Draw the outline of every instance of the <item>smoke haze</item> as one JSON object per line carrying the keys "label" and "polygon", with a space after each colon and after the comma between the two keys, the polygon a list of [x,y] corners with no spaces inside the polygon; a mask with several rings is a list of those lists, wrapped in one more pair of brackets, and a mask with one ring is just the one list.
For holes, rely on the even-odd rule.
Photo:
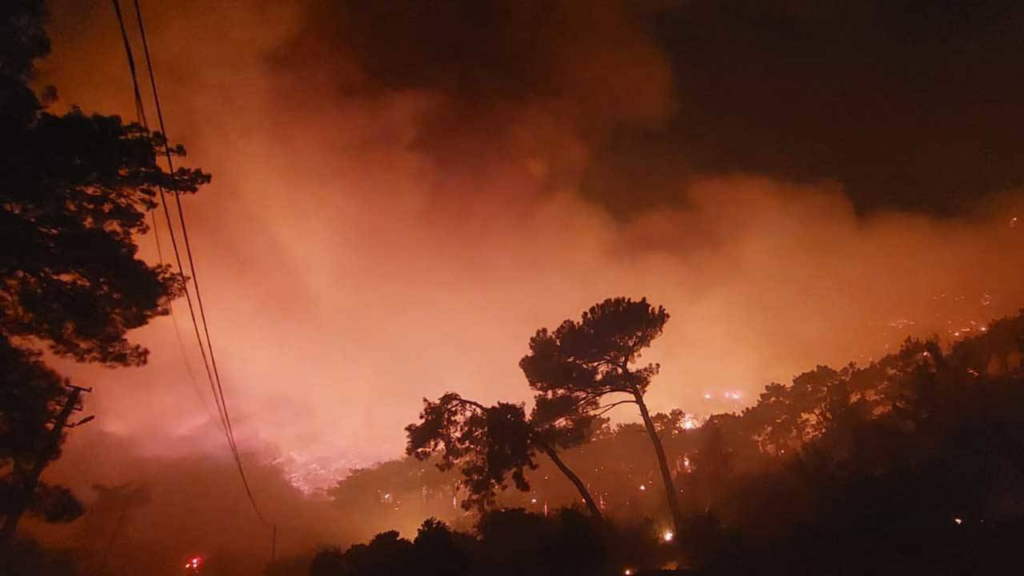
{"label": "smoke haze", "polygon": [[[658,15],[674,2],[645,2],[628,10],[614,2],[360,2],[280,4],[254,1],[143,3],[170,138],[189,147],[189,163],[211,171],[215,180],[196,197],[184,199],[217,358],[241,449],[254,471],[256,496],[279,522],[294,528],[283,546],[293,549],[343,535],[345,520],[316,518],[285,480],[311,482],[401,454],[405,425],[416,419],[422,400],[452,390],[484,402],[530,398],[517,363],[537,327],[551,327],[610,295],[644,296],[673,315],[648,357],[663,366],[649,393],[651,410],[717,411],[740,408],[769,381],[784,381],[812,366],[879,357],[909,334],[953,336],[1024,305],[1024,250],[1024,197],[1008,178],[965,183],[956,213],[939,215],[884,202],[885,194],[850,193],[840,172],[812,174],[780,164],[708,163],[706,151],[653,144],[714,127],[692,104],[705,89],[678,77],[678,54],[659,38]],[[150,495],[139,509],[180,510],[161,530],[189,531],[204,517],[192,540],[244,549],[262,530],[251,526],[225,535],[220,523],[249,514],[216,421],[183,300],[173,305],[188,359],[184,362],[171,318],[162,318],[133,336],[153,351],[144,369],[65,368],[80,384],[97,387],[86,407],[98,420],[72,435],[54,475],[99,497],[89,486],[148,483]],[[114,16],[106,1],[55,2],[52,9],[53,54],[40,64],[42,83],[56,84],[62,105],[134,118],[131,87]],[[755,127],[748,133],[722,125],[739,150],[777,146]],[[643,159],[619,151],[635,134],[646,134]],[[141,518],[126,538],[156,547]],[[156,261],[152,234],[143,240],[147,258]]]}

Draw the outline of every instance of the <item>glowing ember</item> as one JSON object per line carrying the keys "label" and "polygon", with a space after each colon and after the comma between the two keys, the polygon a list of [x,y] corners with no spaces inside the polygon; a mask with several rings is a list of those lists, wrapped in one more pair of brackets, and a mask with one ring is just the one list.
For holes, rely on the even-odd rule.
{"label": "glowing ember", "polygon": [[901,330],[910,326],[912,326],[916,323],[914,321],[906,319],[897,319],[887,323],[887,326],[894,329]]}
{"label": "glowing ember", "polygon": [[286,478],[289,483],[304,494],[309,495],[321,492],[334,486],[348,475],[350,470],[360,468],[366,465],[364,461],[332,455],[315,457],[294,452],[290,452],[283,456],[270,462],[274,465],[279,466],[286,472]]}
{"label": "glowing ember", "polygon": [[688,414],[684,416],[680,426],[685,430],[693,430],[700,427],[701,423],[698,418],[692,415]]}

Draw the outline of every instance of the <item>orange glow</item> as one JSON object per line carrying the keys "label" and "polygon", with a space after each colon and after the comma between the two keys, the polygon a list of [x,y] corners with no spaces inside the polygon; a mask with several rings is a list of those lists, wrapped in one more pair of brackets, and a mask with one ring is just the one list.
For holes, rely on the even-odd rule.
{"label": "orange glow", "polygon": [[[878,356],[909,333],[926,335],[1015,312],[1024,298],[1018,255],[1024,253],[1023,194],[1011,192],[968,221],[883,211],[861,216],[838,186],[798,184],[742,173],[726,178],[688,178],[672,185],[681,201],[658,210],[616,215],[595,201],[585,188],[587,170],[600,166],[599,142],[671,119],[679,96],[666,76],[669,57],[632,26],[608,48],[620,70],[593,72],[591,46],[573,44],[549,75],[563,80],[549,98],[504,100],[500,109],[462,114],[465,103],[441,89],[380,89],[352,53],[313,37],[310,56],[279,64],[281,51],[301,37],[307,3],[207,2],[147,2],[147,18],[171,139],[189,147],[185,166],[202,166],[215,176],[209,189],[183,197],[239,450],[260,476],[253,488],[273,512],[293,511],[289,485],[276,480],[276,468],[307,494],[332,485],[352,469],[402,455],[405,442],[403,427],[416,419],[422,400],[450,390],[489,401],[529,402],[531,395],[517,363],[535,329],[559,323],[609,295],[647,296],[674,315],[644,360],[662,366],[646,397],[652,413],[678,407],[701,414],[751,405],[767,382],[783,382],[810,366]],[[76,365],[67,374],[82,384],[102,386],[89,408],[102,416],[63,450],[67,465],[46,473],[77,485],[142,483],[158,460],[200,453],[230,463],[208,389],[193,389],[192,371],[202,383],[202,360],[193,345],[181,356],[173,322],[189,328],[187,307],[175,301],[174,312],[131,334],[152,351],[147,367],[118,370]],[[39,84],[58,87],[57,113],[73,104],[133,119],[135,108],[122,49],[106,5],[84,21],[76,8],[54,11],[52,55],[40,65]],[[144,513],[117,549],[160,547],[163,533],[183,533],[198,521],[234,526],[249,512],[243,497],[222,507],[189,503],[185,513],[154,519]],[[214,557],[213,541],[245,552],[267,536],[256,522],[241,529],[204,531],[206,541],[188,542]],[[188,482],[237,486],[236,472],[228,465]],[[337,522],[323,521],[303,534],[310,542],[338,541]],[[157,262],[153,233],[142,239],[142,256]],[[635,410],[618,409],[612,422],[639,421]],[[593,89],[618,71],[632,80]],[[560,502],[543,492],[544,514]]]}

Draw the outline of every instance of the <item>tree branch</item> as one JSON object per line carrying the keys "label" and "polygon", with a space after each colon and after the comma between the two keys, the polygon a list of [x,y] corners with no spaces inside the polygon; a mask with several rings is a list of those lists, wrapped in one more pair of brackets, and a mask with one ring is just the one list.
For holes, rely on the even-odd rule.
{"label": "tree branch", "polygon": [[638,403],[634,400],[621,400],[608,405],[599,407],[598,410],[593,414],[596,416],[601,416],[615,407],[619,405],[626,404],[634,404]]}
{"label": "tree branch", "polygon": [[475,408],[483,412],[487,412],[487,407],[475,401],[467,399],[457,395],[455,395],[454,401],[457,405],[465,407],[467,406]]}

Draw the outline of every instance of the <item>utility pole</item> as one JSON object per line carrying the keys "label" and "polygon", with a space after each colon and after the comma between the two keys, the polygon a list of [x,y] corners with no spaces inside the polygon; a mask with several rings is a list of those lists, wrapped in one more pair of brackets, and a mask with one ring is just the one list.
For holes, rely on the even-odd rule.
{"label": "utility pole", "polygon": [[[65,386],[71,390],[64,404],[55,419],[49,440],[28,472],[21,483],[20,490],[21,494],[15,498],[10,512],[7,516],[0,532],[0,543],[5,543],[12,539],[15,533],[21,517],[24,513],[35,494],[41,474],[58,450],[64,429],[74,427],[92,420],[93,416],[87,417],[76,423],[69,424],[68,420],[73,412],[82,410],[81,405],[81,394],[92,392],[92,388],[84,388],[66,383]],[[17,465],[12,473],[12,488],[18,491],[16,474],[17,470]]]}
{"label": "utility pole", "polygon": [[277,535],[277,526],[278,525],[274,524],[272,530],[272,540],[271,561],[272,565],[276,560]]}

